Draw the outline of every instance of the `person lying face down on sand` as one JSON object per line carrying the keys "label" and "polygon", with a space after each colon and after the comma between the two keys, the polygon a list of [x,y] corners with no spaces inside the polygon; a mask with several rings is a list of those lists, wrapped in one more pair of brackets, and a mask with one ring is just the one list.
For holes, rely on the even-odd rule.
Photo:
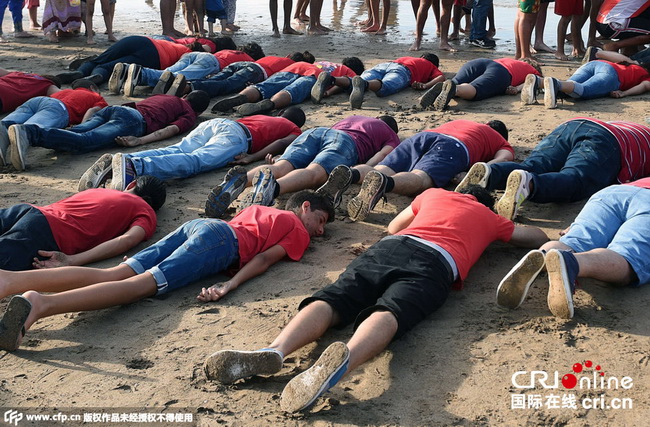
{"label": "person lying face down on sand", "polygon": [[[240,268],[231,279],[201,290],[197,298],[201,301],[217,301],[246,281],[261,274],[274,264],[287,257],[295,261],[300,260],[313,237],[323,235],[326,222],[334,220],[334,210],[327,198],[308,190],[294,194],[287,202],[286,211],[257,205],[243,210],[229,222],[215,219],[197,219],[187,222],[155,244],[139,252],[116,267],[105,269],[82,267],[63,267],[54,269],[16,272],[0,271],[0,298],[22,292],[24,294],[12,298],[0,323],[0,349],[12,351],[18,348],[25,333],[38,319],[56,314],[78,311],[96,310],[134,302],[144,298],[162,294],[231,268]],[[38,292],[54,293],[45,295]]]}
{"label": "person lying face down on sand", "polygon": [[650,270],[647,259],[650,248],[650,178],[644,178],[627,184],[610,186],[598,192],[592,196],[570,226],[557,241],[551,241],[528,253],[502,280],[497,290],[497,304],[510,309],[518,308],[524,301],[531,285],[541,270],[546,269],[549,283],[547,300],[548,306],[553,315],[567,320],[574,316],[574,296],[577,278],[590,278],[621,286],[637,287],[650,282]]}
{"label": "person lying face down on sand", "polygon": [[348,343],[335,342],[326,349],[312,367],[290,380],[281,395],[280,406],[286,412],[297,412],[309,407],[319,396],[337,383],[346,374],[381,352],[393,341],[401,337],[444,303],[454,283],[459,285],[488,245],[497,240],[525,247],[536,247],[549,239],[540,228],[517,225],[490,210],[494,200],[490,193],[478,186],[469,186],[461,194],[441,189],[429,189],[417,197],[410,206],[395,217],[388,226],[389,236],[382,239],[353,261],[333,284],[327,286],[301,302],[298,313],[267,348],[255,351],[221,350],[208,357],[203,365],[208,379],[227,384],[249,376],[274,374],[282,369],[284,357],[324,335],[329,328],[341,328],[354,323],[354,332]]}

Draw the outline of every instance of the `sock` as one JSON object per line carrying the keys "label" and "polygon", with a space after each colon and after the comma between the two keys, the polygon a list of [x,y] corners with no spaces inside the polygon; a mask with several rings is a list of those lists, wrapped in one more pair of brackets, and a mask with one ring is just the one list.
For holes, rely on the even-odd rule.
{"label": "sock", "polygon": [[385,191],[386,193],[390,192],[394,189],[395,183],[394,179],[391,177],[386,176],[386,187]]}
{"label": "sock", "polygon": [[274,199],[278,197],[280,194],[280,185],[276,182],[274,189],[273,196]]}
{"label": "sock", "polygon": [[356,169],[351,169],[352,173],[351,183],[357,183],[361,181],[361,178],[360,171]]}

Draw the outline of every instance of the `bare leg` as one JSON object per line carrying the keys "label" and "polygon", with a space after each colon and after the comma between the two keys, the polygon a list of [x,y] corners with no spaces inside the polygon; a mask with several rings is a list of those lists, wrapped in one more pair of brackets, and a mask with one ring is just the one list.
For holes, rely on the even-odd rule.
{"label": "bare leg", "polygon": [[163,35],[174,37],[182,37],[185,35],[174,28],[174,18],[176,10],[176,0],[160,0],[159,6],[160,10],[162,27],[162,31]]}
{"label": "bare leg", "polygon": [[291,96],[287,91],[282,90],[276,94],[271,97],[271,100],[274,104],[276,109],[278,109],[286,107],[290,105],[292,101]]}
{"label": "bare leg", "polygon": [[38,9],[37,7],[33,7],[28,9],[29,16],[30,20],[30,29],[34,30],[36,29],[40,29],[42,24],[38,23],[38,16],[37,18]]}
{"label": "bare leg", "polygon": [[459,97],[466,100],[472,100],[475,98],[476,94],[476,89],[471,84],[467,83],[463,83],[456,86],[456,92],[455,96]]}
{"label": "bare leg", "polygon": [[569,59],[565,53],[565,39],[567,30],[571,17],[569,16],[562,16],[558,22],[557,33],[557,49],[555,53],[555,57],[560,60],[566,61]]}
{"label": "bare leg", "polygon": [[101,0],[101,4],[104,22],[106,27],[106,33],[109,41],[112,42],[118,41],[113,32],[113,23],[115,8],[115,3],[111,3],[110,0]]}
{"label": "bare leg", "polygon": [[295,169],[277,180],[277,182],[280,187],[280,194],[292,193],[304,189],[315,188],[323,184],[327,181],[328,175],[323,167],[315,163],[311,163],[304,169]]}
{"label": "bare leg", "polygon": [[431,6],[433,0],[421,0],[416,15],[416,31],[415,40],[409,49],[411,51],[419,51],[421,48],[421,44],[424,31],[424,27],[428,18],[428,10]]}
{"label": "bare leg", "polygon": [[95,7],[95,0],[86,0],[85,17],[85,23],[87,40],[87,44],[95,44],[94,37],[93,22],[93,18]]}
{"label": "bare leg", "polygon": [[359,366],[380,353],[389,345],[398,329],[397,319],[390,311],[376,311],[363,321],[356,330],[347,345],[350,352],[350,356],[348,368],[349,373]]}
{"label": "bare leg", "polygon": [[283,34],[290,35],[302,35],[303,33],[296,30],[291,27],[291,13],[293,0],[284,0],[284,19]]}
{"label": "bare leg", "polygon": [[278,179],[290,173],[295,169],[291,163],[286,160],[281,160],[271,165],[262,165],[255,168],[247,172],[247,186],[251,186],[253,178],[257,171],[267,167],[271,169],[273,176]]}
{"label": "bare leg", "polygon": [[571,29],[573,49],[572,50],[572,56],[577,57],[581,57],[585,54],[585,50],[581,33],[583,21],[582,20],[582,15],[572,15],[571,22]]}
{"label": "bare leg", "polygon": [[395,185],[392,191],[399,194],[406,195],[416,195],[429,188],[435,187],[432,179],[423,171],[415,169],[411,172],[400,172],[392,176]]}
{"label": "bare leg", "polygon": [[320,21],[320,17],[321,13],[323,0],[310,0],[310,19],[308,29],[308,33],[312,35],[320,35],[327,34],[329,30],[321,25]]}
{"label": "bare leg", "polygon": [[440,27],[440,49],[452,52],[457,52],[457,49],[453,47],[449,44],[448,36],[451,18],[451,11],[454,0],[442,0],[441,4]]}
{"label": "bare leg", "polygon": [[535,53],[544,52],[554,53],[554,50],[544,43],[544,33],[547,16],[549,2],[542,2],[536,19],[535,26],[535,38],[534,47]]}
{"label": "bare leg", "polygon": [[269,2],[269,6],[272,23],[272,30],[273,32],[272,37],[279,38],[280,36],[279,27],[277,22],[278,14],[278,1],[276,0],[270,0]]}

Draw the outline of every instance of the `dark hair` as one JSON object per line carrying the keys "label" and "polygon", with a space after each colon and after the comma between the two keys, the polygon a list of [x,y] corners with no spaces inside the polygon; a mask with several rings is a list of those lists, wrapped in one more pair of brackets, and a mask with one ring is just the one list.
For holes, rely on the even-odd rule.
{"label": "dark hair", "polygon": [[310,209],[312,212],[318,210],[325,212],[328,216],[328,222],[334,221],[335,217],[335,211],[332,203],[327,196],[317,193],[312,190],[302,190],[292,195],[286,203],[285,210],[291,211],[298,214],[303,203],[307,200],[310,204]]}
{"label": "dark hair", "polygon": [[399,131],[398,125],[396,121],[392,116],[386,115],[382,115],[377,117],[377,118],[385,123],[397,134]]}
{"label": "dark hair", "polygon": [[100,93],[100,91],[96,84],[92,81],[88,79],[82,78],[83,79],[78,79],[72,82],[71,87],[73,89],[81,88],[85,88],[94,91],[92,92]]}
{"label": "dark hair", "polygon": [[57,76],[53,75],[43,75],[41,76],[51,81],[52,83],[53,84],[59,88],[61,88],[62,83],[61,82],[61,81]]}
{"label": "dark hair", "polygon": [[534,68],[540,75],[541,76],[543,76],[543,73],[540,64],[536,61],[529,58],[523,58],[519,60],[528,64]]}
{"label": "dark hair", "polygon": [[150,175],[136,176],[135,182],[134,193],[139,196],[144,200],[157,212],[164,204],[166,199],[166,184],[158,178]]}
{"label": "dark hair", "polygon": [[365,68],[365,67],[362,61],[357,57],[348,57],[343,59],[342,64],[346,66],[356,73],[358,75],[362,74],[364,72]]}
{"label": "dark hair", "polygon": [[305,62],[313,64],[315,61],[315,59],[313,55],[307,51],[303,52],[294,52],[288,56],[291,59],[296,62]]}
{"label": "dark hair", "polygon": [[205,52],[205,50],[203,46],[200,42],[196,41],[193,42],[189,44],[184,44],[187,48],[194,52]]}
{"label": "dark hair", "polygon": [[232,38],[228,37],[215,37],[213,38],[205,38],[215,44],[216,48],[215,47],[215,52],[222,50],[235,50],[238,48]]}
{"label": "dark hair", "polygon": [[246,53],[255,60],[259,60],[265,56],[265,54],[261,46],[254,42],[252,42],[239,47],[238,50]]}
{"label": "dark hair", "polygon": [[192,106],[193,111],[200,115],[204,111],[206,110],[210,102],[210,98],[209,94],[204,91],[200,90],[193,90],[183,98]]}
{"label": "dark hair", "polygon": [[439,67],[439,60],[438,56],[432,53],[425,53],[420,57],[432,63],[437,67]]}
{"label": "dark hair", "polygon": [[645,70],[650,72],[650,62],[647,62],[635,64],[627,61],[623,61],[616,63],[619,65],[627,66],[636,65],[640,66],[645,69]]}
{"label": "dark hair", "polygon": [[470,184],[457,191],[462,194],[469,194],[475,197],[478,202],[493,210],[495,201],[493,196],[491,192],[484,188],[478,185],[474,184]]}
{"label": "dark hair", "polygon": [[305,124],[306,118],[304,111],[300,108],[295,106],[291,106],[287,108],[280,111],[279,116],[283,117],[293,123],[300,128]]}
{"label": "dark hair", "polygon": [[506,125],[502,121],[498,120],[492,120],[487,123],[486,124],[490,127],[496,131],[507,141],[508,139],[508,131]]}

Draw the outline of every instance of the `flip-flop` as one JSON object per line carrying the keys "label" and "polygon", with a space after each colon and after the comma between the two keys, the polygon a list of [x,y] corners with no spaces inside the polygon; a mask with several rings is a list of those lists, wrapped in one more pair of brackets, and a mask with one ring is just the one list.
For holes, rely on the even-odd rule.
{"label": "flip-flop", "polygon": [[24,337],[25,333],[25,323],[31,311],[32,305],[27,299],[21,296],[14,296],[10,301],[3,317],[0,321],[0,350],[15,351],[18,347],[18,339]]}

